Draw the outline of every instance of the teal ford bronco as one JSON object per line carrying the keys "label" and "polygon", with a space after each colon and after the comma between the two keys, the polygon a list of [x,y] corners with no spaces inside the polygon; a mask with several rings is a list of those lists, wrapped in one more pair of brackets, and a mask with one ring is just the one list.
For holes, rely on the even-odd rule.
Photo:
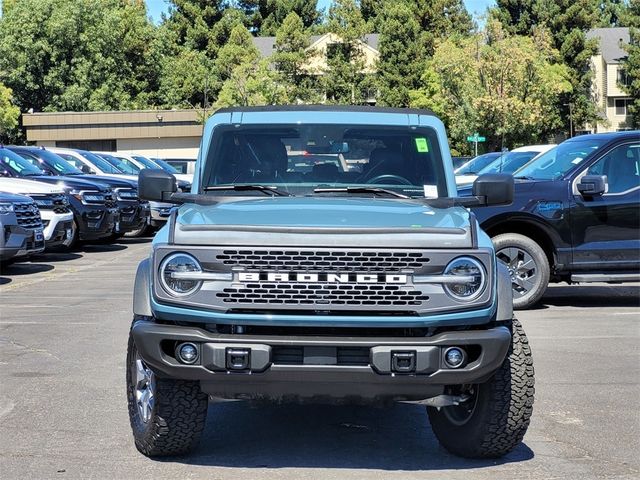
{"label": "teal ford bronco", "polygon": [[511,282],[507,269],[496,261],[492,243],[467,207],[506,204],[513,198],[513,179],[501,174],[478,177],[470,197],[458,198],[444,124],[429,111],[364,107],[290,106],[219,109],[206,123],[191,193],[176,192],[175,179],[165,171],[144,169],[140,174],[139,191],[142,199],[178,204],[154,240],[150,256],[140,263],[136,274],[132,323],[127,360],[127,391],[130,419],[136,446],[146,456],[185,454],[196,445],[203,431],[209,398],[252,401],[380,404],[407,402],[425,405],[435,435],[446,449],[463,457],[501,457],[520,443],[529,425],[533,402],[534,376],[530,348],[521,324],[513,318]]}

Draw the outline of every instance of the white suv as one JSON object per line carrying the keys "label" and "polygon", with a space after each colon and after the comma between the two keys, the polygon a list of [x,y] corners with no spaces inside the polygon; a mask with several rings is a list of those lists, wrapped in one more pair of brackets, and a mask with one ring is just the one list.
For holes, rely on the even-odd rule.
{"label": "white suv", "polygon": [[36,181],[13,178],[0,178],[0,191],[9,193],[26,195],[32,198],[40,210],[43,226],[43,233],[47,248],[58,246],[69,246],[73,237],[73,214],[70,209],[65,193],[58,186]]}

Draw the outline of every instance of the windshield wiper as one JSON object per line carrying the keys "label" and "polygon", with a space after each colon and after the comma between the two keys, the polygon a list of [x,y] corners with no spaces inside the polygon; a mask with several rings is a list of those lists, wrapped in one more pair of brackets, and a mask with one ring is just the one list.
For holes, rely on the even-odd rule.
{"label": "windshield wiper", "polygon": [[278,191],[275,187],[270,187],[262,185],[246,184],[235,185],[216,185],[212,186],[204,187],[204,191],[222,191],[226,190],[243,191],[259,191],[267,195],[286,196],[291,196],[291,194],[287,192]]}
{"label": "windshield wiper", "polygon": [[536,179],[530,176],[517,176],[513,178],[515,179],[530,180],[534,180]]}
{"label": "windshield wiper", "polygon": [[359,187],[324,187],[313,189],[314,193],[371,193],[379,195],[386,195],[405,199],[409,199],[410,197],[406,195],[387,189],[378,187],[368,187],[363,186]]}

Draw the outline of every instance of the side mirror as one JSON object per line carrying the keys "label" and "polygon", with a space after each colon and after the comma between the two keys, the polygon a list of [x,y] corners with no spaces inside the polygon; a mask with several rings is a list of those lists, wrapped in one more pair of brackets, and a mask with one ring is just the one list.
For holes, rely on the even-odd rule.
{"label": "side mirror", "polygon": [[584,175],[581,180],[576,186],[578,191],[582,196],[589,197],[598,196],[604,194],[606,190],[607,176],[605,175]]}
{"label": "side mirror", "polygon": [[514,192],[514,180],[512,174],[506,174],[499,173],[495,174],[484,174],[479,176],[474,182],[472,188],[472,196],[477,198],[480,202],[478,206],[487,206],[508,205],[513,202]]}
{"label": "side mirror", "polygon": [[177,191],[176,179],[173,175],[160,169],[145,169],[140,170],[138,181],[139,198],[149,201],[166,202],[171,202],[171,195]]}

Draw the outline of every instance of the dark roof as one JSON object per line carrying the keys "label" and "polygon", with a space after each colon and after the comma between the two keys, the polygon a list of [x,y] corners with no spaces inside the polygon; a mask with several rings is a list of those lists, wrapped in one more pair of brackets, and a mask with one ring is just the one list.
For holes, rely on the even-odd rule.
{"label": "dark roof", "polygon": [[341,105],[264,105],[262,106],[228,107],[219,109],[214,113],[247,112],[260,112],[313,111],[319,111],[352,112],[410,114],[414,114],[436,116],[433,112],[427,109],[405,108],[363,106]]}
{"label": "dark roof", "polygon": [[[252,38],[254,46],[256,46],[262,57],[267,57],[273,54],[275,48],[276,36],[261,36]],[[379,34],[373,33],[364,35],[364,42],[371,47],[376,50],[378,49],[379,39]],[[310,37],[310,43],[313,44],[324,35],[314,35]]]}
{"label": "dark roof", "polygon": [[567,140],[567,142],[593,139],[597,139],[612,140],[622,138],[629,138],[636,139],[640,140],[640,130],[628,130],[630,131],[606,132],[602,133],[588,134],[575,136]]}
{"label": "dark roof", "polygon": [[622,48],[622,44],[628,44],[630,40],[629,28],[623,27],[616,27],[612,28],[598,28],[590,30],[586,34],[587,39],[598,38],[600,51],[606,63],[620,63],[621,60],[627,56],[627,52]]}

